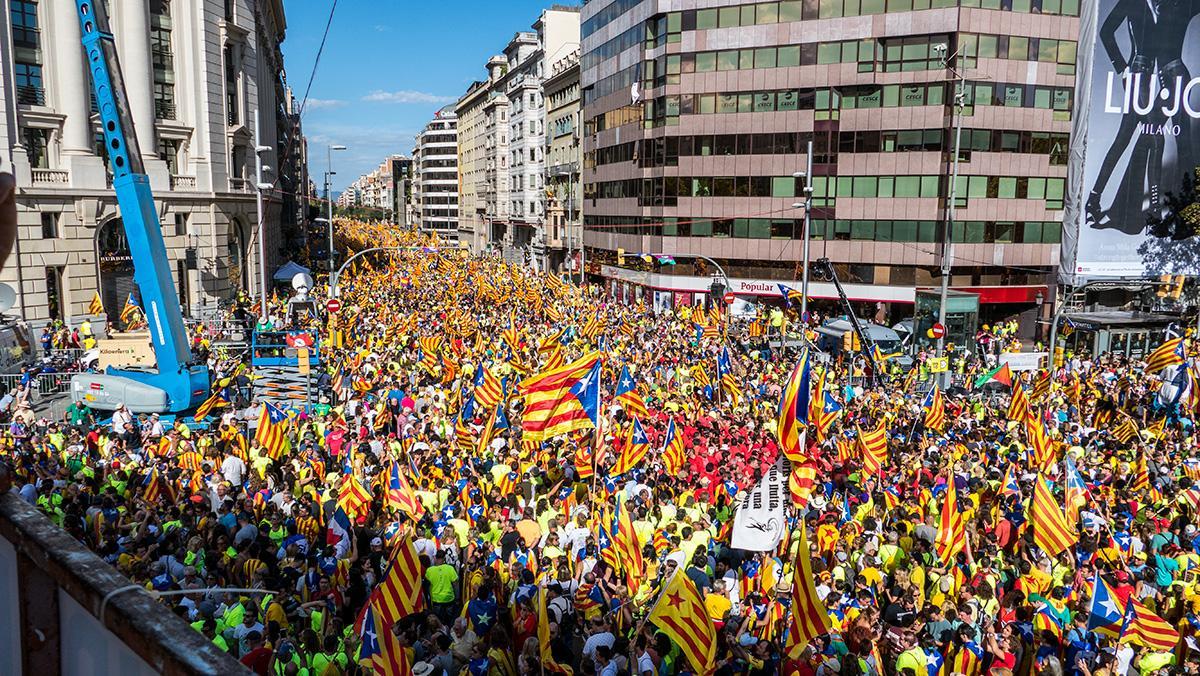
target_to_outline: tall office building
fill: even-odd
[[[155,196],[181,303],[187,310],[228,297],[237,289],[256,285],[258,238],[265,238],[268,271],[281,262],[281,249],[300,246],[285,240],[280,228],[281,192],[269,190],[264,228],[258,229],[254,190],[255,144],[254,114],[258,112],[265,163],[288,174],[264,179],[292,189],[305,184],[303,137],[287,94],[280,46],[287,26],[280,0],[108,0],[105,4],[120,57],[136,141]],[[35,324],[55,319],[80,321],[98,290],[108,317],[116,318],[133,288],[133,264],[118,211],[82,47],[75,3],[67,1],[11,0],[0,20],[0,149],[11,156],[16,173],[19,233],[14,256],[0,277],[19,291],[16,311]],[[304,235],[294,226],[288,235],[299,239]],[[293,225],[297,214],[286,216]]]
[[[779,296],[778,286],[801,278],[803,203],[808,142],[813,142],[811,257],[829,257],[852,299],[882,303],[913,303],[916,288],[940,285],[941,248],[948,229],[954,248],[951,287],[978,292],[985,317],[1035,311],[1058,262],[1079,19],[1079,0],[789,0],[759,3],[697,0],[682,10],[669,0],[591,0],[582,7],[585,237],[590,270],[627,295],[645,294],[660,305],[688,301],[709,286],[712,266],[691,256],[707,256],[722,265],[738,295]],[[953,161],[956,78],[964,78],[961,147],[953,227],[947,228]],[[679,265],[663,266],[631,258],[616,266],[619,251],[674,254]],[[812,295],[835,298],[832,285],[817,283]]]
[[[439,110],[433,119],[416,138],[416,145],[413,151],[413,199],[417,207],[416,222],[420,231],[427,234],[435,233],[440,237],[458,241],[458,197],[457,118],[453,105],[448,105]]]

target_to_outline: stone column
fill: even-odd
[[[120,48],[120,57],[126,92],[136,132],[137,141],[143,158],[156,157],[156,140],[152,82],[153,78],[152,61],[150,46],[150,20],[148,0],[117,0],[119,24],[113,29]]]
[[[104,188],[106,175],[102,158],[95,154],[94,131],[91,121],[91,102],[92,83],[86,70],[79,23],[74,3],[66,2],[49,3],[52,45],[45,45],[52,54],[52,85],[55,93],[54,103],[58,112],[65,115],[62,134],[62,167],[70,172],[71,186],[79,188]]]

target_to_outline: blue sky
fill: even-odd
[[[442,106],[456,100],[473,80],[483,78],[486,58],[501,51],[516,31],[527,30],[550,0],[469,0],[453,3],[406,0],[340,0],[312,86],[303,118],[303,129],[309,141],[310,174],[321,191],[326,162],[327,144],[346,144],[349,150],[334,152],[334,190],[339,190],[393,153],[411,154],[413,138]],[[328,16],[329,0],[285,0],[288,26],[283,48],[288,81],[298,97],[303,97]]]

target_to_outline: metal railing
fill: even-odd
[[[29,382],[33,389],[31,393],[37,398],[49,397],[69,394],[71,377],[78,372],[54,372],[40,374],[31,378]],[[9,392],[15,392],[21,384],[26,375],[23,374],[0,374],[0,387]]]
[[[43,87],[32,85],[24,85],[16,87],[16,98],[18,104],[33,105],[45,105],[45,91]]]
[[[160,100],[156,100],[154,103],[155,118],[159,120],[176,120],[176,107],[174,103]]]

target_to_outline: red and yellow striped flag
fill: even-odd
[[[598,415],[598,396],[592,398],[598,391],[599,368],[601,353],[593,352],[561,368],[539,374],[520,383],[520,392],[524,398],[525,408],[523,415],[523,438],[540,441],[577,430],[595,428],[594,417]]]
[[[1175,650],[1180,640],[1180,635],[1173,626],[1135,598],[1130,595],[1129,606],[1132,612],[1129,618],[1121,639],[1121,643],[1132,643],[1145,646],[1151,650],[1161,652],[1171,652]]]
[[[947,488],[941,512],[940,520],[935,541],[935,549],[940,559],[947,564],[954,564],[956,555],[965,548],[965,533],[963,521],[957,505],[957,492],[953,473],[949,473],[947,477]]]
[[[687,575],[678,570],[669,580],[647,619],[677,644],[695,671],[701,674],[711,674],[715,670],[716,652],[716,638],[715,629],[707,614],[704,604],[698,591]]]
[[[881,471],[882,466],[886,460],[888,451],[886,429],[886,422],[882,422],[877,428],[870,432],[864,432],[856,425],[858,435],[859,445],[862,452],[863,466],[864,475],[877,476]]]
[[[811,563],[811,554],[807,538],[805,522],[801,519],[797,543],[797,552],[793,570],[791,615],[787,639],[786,654],[794,659],[798,658],[800,652],[812,639],[830,632],[831,623],[827,610],[816,592]]]
[[[1034,533],[1034,543],[1050,556],[1055,556],[1077,543],[1078,536],[1067,522],[1066,516],[1054,499],[1049,485],[1043,476],[1039,475],[1035,487],[1030,510],[1030,520]]]
[[[372,498],[371,494],[362,485],[353,474],[346,475],[338,493],[337,504],[354,520],[367,514]]]
[[[1012,393],[1009,407],[1007,413],[1007,418],[1012,421],[1023,421],[1028,418],[1030,409],[1029,401],[1024,389],[1021,376],[1018,374],[1012,384]]]
[[[417,553],[409,536],[399,536],[390,563],[382,581],[372,593],[371,600],[377,611],[381,626],[389,627],[399,619],[423,610],[424,604],[421,592],[423,573]]]

